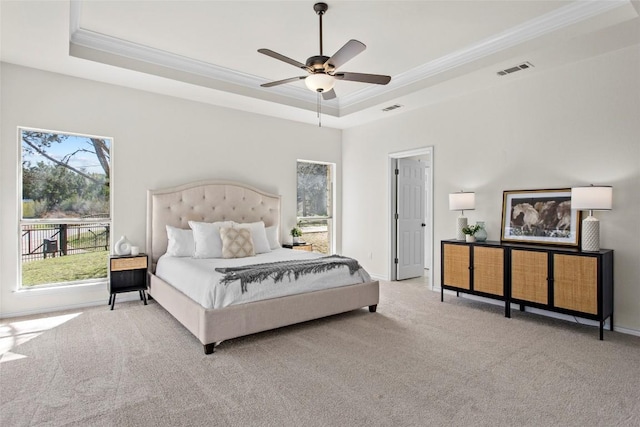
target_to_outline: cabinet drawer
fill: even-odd
[[[147,269],[147,259],[146,255],[141,257],[123,258],[119,258],[111,259],[111,271],[120,271],[138,269]]]

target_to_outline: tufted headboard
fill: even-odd
[[[166,229],[166,225],[187,229],[189,228],[188,221],[216,222],[214,221],[232,220],[238,222],[250,222],[263,221],[267,227],[280,224],[281,210],[281,196],[266,193],[245,184],[223,181],[201,181],[167,189],[155,190],[148,190],[147,205],[147,244],[146,249],[151,257],[152,272],[159,257],[166,252],[168,241]]]

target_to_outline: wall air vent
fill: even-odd
[[[381,110],[384,112],[392,111],[393,110],[403,107],[403,106],[399,104],[396,104],[389,106]]]
[[[519,71],[535,67],[532,63],[528,62],[523,63],[516,66],[505,69],[497,72],[498,75],[503,76]]]

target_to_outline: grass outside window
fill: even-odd
[[[109,251],[98,251],[64,256],[58,256],[45,259],[32,261],[23,263],[22,268],[22,286],[26,288],[39,285],[63,283],[94,279],[102,279],[107,277],[107,271],[109,255]]]

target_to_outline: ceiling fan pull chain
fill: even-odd
[[[321,96],[321,92],[317,92],[317,115],[318,119],[319,127],[321,127],[321,100],[322,100]]]

